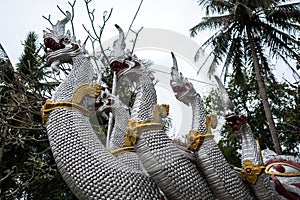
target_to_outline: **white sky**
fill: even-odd
[[[51,14],[51,19],[53,23],[60,20],[64,17],[56,6],[60,6],[64,11],[72,9],[66,0],[0,0],[0,22],[1,26],[0,37],[0,41],[13,63],[17,62],[23,50],[22,41],[24,41],[29,31],[34,31],[39,35],[39,39],[42,43],[42,31],[51,25],[42,17]],[[176,0],[172,1],[160,0],[144,0],[140,11],[133,25],[132,29],[138,29],[143,26],[145,28],[162,28],[176,31],[189,37],[189,29],[198,22],[200,22],[203,15],[200,8],[195,0]],[[111,17],[107,24],[103,35],[103,39],[108,38],[117,33],[114,24],[120,25],[126,31],[127,31],[140,2],[139,0],[112,0],[108,1],[102,0],[93,0],[90,4],[90,8],[94,8],[96,17],[96,25],[102,25],[102,14],[105,10],[109,11],[113,7],[113,12]],[[75,30],[77,39],[85,40],[87,35],[82,26],[83,23],[89,27],[89,22],[84,0],[77,0],[75,8]],[[199,44],[203,37],[197,36],[194,40]],[[70,0],[70,4],[74,2]]]

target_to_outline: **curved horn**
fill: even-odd
[[[66,17],[62,20],[60,22],[65,25],[66,24],[71,20],[71,13],[68,11],[66,11]]]
[[[120,26],[116,24],[115,25],[115,26],[118,30],[119,31],[119,35],[118,42],[121,42],[119,43],[124,42],[125,38],[124,32]]]
[[[225,88],[220,79],[215,75],[214,76],[214,77],[216,80],[218,84],[220,91],[221,99],[223,107],[225,111],[228,110],[232,111],[233,113],[234,111],[234,106],[232,102],[229,97],[228,93],[227,93]]]
[[[58,35],[64,35],[65,33],[65,25],[70,21],[71,17],[71,13],[68,11],[66,11],[66,17],[64,19],[60,20],[58,20],[56,24],[52,26],[53,31],[57,32]]]
[[[126,45],[125,44],[125,36],[123,31],[120,26],[119,27],[116,23],[115,26],[118,30],[119,32],[119,36],[117,40],[116,39],[113,45],[113,55],[116,59],[116,57],[120,57],[124,56],[125,52],[124,51]]]
[[[173,61],[173,66],[176,71],[178,71],[178,67],[176,58],[173,52],[171,52],[172,57]]]

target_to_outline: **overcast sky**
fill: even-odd
[[[13,63],[17,62],[19,57],[23,50],[21,43],[25,38],[29,31],[35,31],[39,36],[40,41],[42,41],[42,30],[51,26],[42,16],[51,15],[51,20],[54,23],[64,17],[57,7],[58,4],[64,11],[72,9],[66,0],[0,0],[0,22],[1,26],[0,37],[0,42],[5,49]],[[176,0],[172,1],[160,0],[144,0],[141,8],[133,25],[132,29],[138,29],[143,26],[145,28],[162,28],[172,30],[183,34],[189,37],[189,29],[198,22],[200,22],[203,15],[200,8],[195,0]],[[132,20],[140,2],[139,0],[93,0],[90,4],[91,8],[95,9],[96,21],[95,25],[101,25],[102,13],[107,10],[108,11],[113,7],[113,12],[111,17],[106,26],[103,39],[108,38],[117,33],[113,24],[119,24],[126,32]],[[82,23],[89,27],[89,21],[84,0],[77,0],[75,8],[75,32],[78,39],[84,40],[87,34],[82,27]],[[194,40],[200,44],[203,37],[196,37]],[[74,2],[70,0],[70,4]]]

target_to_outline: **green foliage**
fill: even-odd
[[[201,46],[194,58],[198,59],[200,53],[211,47],[212,50],[209,55],[213,58],[210,68],[210,73],[214,73],[217,66],[223,65],[223,73],[227,76],[229,72],[229,67],[232,67],[233,74],[237,73],[236,76],[240,73],[242,68],[246,66],[252,66],[252,57],[250,49],[249,35],[246,30],[249,30],[254,39],[257,56],[261,65],[261,69],[265,73],[271,74],[270,58],[282,59],[298,78],[300,77],[291,64],[290,66],[289,59],[292,59],[299,63],[300,59],[299,47],[300,41],[296,38],[299,34],[300,12],[299,2],[282,3],[285,1],[265,1],[241,0],[235,1],[231,0],[227,1],[221,0],[216,1],[204,0],[197,1],[201,7],[206,10],[206,17],[196,25],[190,29],[191,36],[194,37],[201,31],[208,29],[215,31],[213,35]]]
[[[51,73],[44,61],[39,55],[40,48],[38,45],[38,39],[36,33],[30,32],[26,38],[24,52],[21,56],[20,61],[14,70],[4,50],[1,45],[1,70],[0,101],[1,109],[0,113],[1,117],[0,125],[1,129],[0,142],[0,199],[76,199],[60,176],[51,152],[50,147],[45,128],[42,124],[41,119],[40,110],[48,96],[50,96],[54,87],[58,85],[59,81],[54,79],[49,79],[48,74]]]
[[[222,74],[225,78],[229,77],[233,78],[238,86],[245,90],[247,80],[242,76],[244,68],[251,68],[255,73],[249,74],[256,77],[259,92],[262,102],[263,114],[267,115],[268,125],[275,150],[276,153],[281,153],[279,141],[274,119],[266,90],[265,82],[271,83],[272,85],[276,85],[272,67],[272,62],[280,59],[289,67],[296,79],[300,79],[300,76],[296,70],[300,60],[299,42],[300,7],[300,2],[272,1],[234,0],[212,0],[198,0],[200,6],[206,10],[206,17],[199,23],[190,29],[191,36],[194,37],[201,31],[207,29],[215,31],[211,37],[201,46],[195,56],[195,60],[199,58],[199,55],[209,47],[212,49],[208,57],[212,57],[212,61],[210,65],[209,73],[213,74],[218,66],[222,66]],[[263,124],[256,124],[260,129],[265,127]],[[204,66],[209,59],[208,58],[203,63]],[[292,66],[291,62],[298,63]],[[268,137],[265,138],[268,142]]]
[[[38,45],[37,41],[38,37],[34,32],[29,32],[26,39],[24,44],[25,48],[24,47],[24,52],[21,56],[20,61],[17,65],[17,68],[19,73],[23,78],[27,77],[29,78],[33,78],[37,80],[39,80],[43,78],[43,74],[41,70],[38,69],[42,61],[39,57],[38,53],[39,53]]]
[[[279,135],[280,140],[284,146],[283,151],[284,154],[300,155],[300,117],[299,113],[300,109],[300,85],[294,85],[285,83],[279,85],[279,87],[275,90],[276,94],[273,99],[273,103],[275,106],[277,108],[272,111],[276,117],[277,123],[277,128]],[[272,92],[271,88],[270,91],[268,92]]]
[[[230,135],[229,130],[224,127],[223,126],[223,131],[222,129],[221,135],[223,139],[218,142],[218,146],[222,152],[228,163],[232,165],[237,167],[241,167],[241,156],[239,152],[241,149],[240,143],[237,135],[231,134]]]
[[[272,112],[274,116],[276,124],[284,154],[299,156],[300,152],[299,146],[300,144],[300,128],[299,117],[300,100],[299,85],[296,85],[284,83],[277,84],[272,82],[267,82],[267,91],[272,107]],[[247,118],[255,138],[259,141],[262,150],[267,148],[272,149],[273,145],[267,122],[259,95],[257,92],[256,80],[248,74],[252,73],[244,70],[243,75],[245,83],[242,87],[237,84],[233,78],[228,83],[226,89],[232,102],[238,107]],[[219,141],[218,145],[229,163],[236,166],[240,166],[238,150],[241,149],[239,140],[238,140],[237,136],[230,133],[228,127],[224,125],[221,132],[222,139]],[[212,91],[206,100],[207,108],[211,109],[216,112],[217,111],[211,108],[211,104],[215,104],[213,100],[219,98],[215,91]]]
[[[216,113],[218,115],[222,115],[222,111],[225,109],[223,109],[221,99],[219,95],[219,91],[216,89],[212,89],[207,97],[204,97],[204,102],[206,106],[207,113]]]

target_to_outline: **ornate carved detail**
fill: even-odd
[[[255,184],[257,180],[259,175],[262,173],[265,168],[263,165],[255,165],[249,160],[245,160],[244,165],[241,171],[241,172],[246,178],[250,183]]]
[[[190,130],[189,134],[188,134],[186,142],[189,148],[194,151],[198,151],[200,147],[203,143],[205,139],[208,140],[212,139],[215,137],[212,134],[211,128],[216,128],[217,124],[217,116],[214,114],[210,114],[206,116],[206,120],[205,123],[207,131],[207,134],[201,132],[196,130]]]
[[[168,116],[169,112],[169,105],[167,104],[162,104],[158,105],[158,104],[154,106],[153,113],[153,121],[151,121],[157,123],[161,122],[161,118],[164,118]]]
[[[153,130],[161,130],[163,129],[163,125],[161,123],[149,122],[139,122],[134,119],[130,119],[128,122],[127,129],[127,131],[125,139],[125,145],[123,146],[128,147],[133,146],[136,142],[139,136],[142,132]]]
[[[161,122],[161,118],[164,118],[168,116],[169,112],[169,105],[165,104],[158,105],[158,104],[154,106],[153,113],[153,120],[149,122],[139,122],[134,119],[130,119],[128,122],[127,127],[127,131],[125,139],[125,143],[124,147],[129,147],[133,146],[136,142],[140,134],[145,131],[156,130],[162,130],[163,128],[163,124],[159,122]]]
[[[200,133],[200,131],[194,130],[190,130],[186,140],[186,142],[189,148],[194,151],[197,151],[200,147],[204,140],[203,134]]]
[[[205,123],[208,134],[212,134],[211,128],[215,129],[217,126],[218,121],[217,116],[216,114],[212,113],[210,115],[209,113],[206,117],[206,119]]]
[[[71,103],[75,103],[78,104],[82,101],[83,97],[87,95],[92,97],[96,97],[100,95],[101,91],[101,86],[100,84],[90,83],[86,83],[88,84],[83,84],[78,87],[77,88],[74,92],[71,101]]]
[[[190,131],[187,137],[186,142],[189,148],[194,151],[198,151],[201,145],[203,144],[204,140],[212,140],[214,137],[214,135],[210,134],[201,133],[200,131],[196,130],[190,130]]]
[[[95,97],[99,95],[101,91],[101,86],[98,84],[83,84],[77,88],[74,93],[72,97],[70,102],[52,102],[48,99],[44,105],[41,110],[42,116],[42,123],[45,124],[51,111],[58,108],[67,108],[77,110],[81,112],[86,116],[90,116],[91,112],[87,109],[80,105],[81,100],[82,102],[83,97],[87,95]]]
[[[290,163],[286,162],[280,162],[276,161],[271,163],[266,166],[265,173],[268,174],[273,175],[273,174],[277,176],[288,177],[295,177],[300,176],[300,168]],[[286,166],[295,169],[295,171],[299,171],[297,172],[286,172],[284,166]],[[273,167],[274,167],[276,171],[271,171],[269,170]],[[280,170],[281,169],[283,170]]]
[[[130,147],[125,147],[119,148],[115,150],[110,150],[111,154],[115,155],[120,154],[124,152],[135,152],[135,150],[133,146],[128,146]]]
[[[50,102],[52,101],[48,99],[44,105],[43,105],[41,110],[42,118],[42,123],[45,124],[51,111],[55,110],[53,109],[63,108],[67,108],[77,110],[81,112],[86,116],[90,116],[91,114],[91,112],[89,110],[78,104],[69,102]]]
[[[225,117],[225,119],[227,122],[227,123],[230,127],[230,131],[233,132],[240,131],[241,127],[245,124],[247,123],[247,119],[244,115],[240,115],[235,113],[228,115]]]

